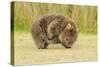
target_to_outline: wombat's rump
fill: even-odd
[[[33,22],[32,29],[32,36],[35,41],[36,45],[38,48],[39,49],[43,49],[47,48],[48,44],[51,43],[60,43],[66,48],[70,48],[77,39],[77,31],[76,26],[74,22],[71,18],[60,15],[44,15],[39,17]]]

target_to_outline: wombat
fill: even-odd
[[[66,48],[71,48],[74,43],[77,39],[78,35],[77,28],[75,23],[71,18],[61,15],[49,14],[51,15],[44,15],[39,17],[33,22],[32,27],[32,36],[35,41],[36,45],[38,49],[46,49],[49,44],[52,43],[60,43]]]

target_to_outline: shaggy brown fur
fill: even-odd
[[[43,49],[47,48],[48,44],[53,43],[60,43],[66,48],[70,48],[75,41],[76,41],[77,37],[77,30],[74,22],[71,18],[60,15],[43,15],[45,16],[41,16],[33,23],[32,28],[32,35],[38,48],[39,49]]]

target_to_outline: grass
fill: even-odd
[[[81,5],[65,4],[61,4],[47,3],[31,2],[33,3],[29,2],[18,2],[18,1],[13,3],[15,4],[11,6],[13,7],[14,5],[14,15],[13,12],[13,8],[11,14],[12,14],[12,18],[11,19],[15,21],[11,23],[14,23],[14,30],[12,31],[24,31],[22,32],[27,31],[29,32],[32,25],[33,21],[35,21],[39,16],[49,14],[59,14],[65,16],[67,16],[73,19],[75,22],[79,30],[79,31],[83,32],[92,33],[96,33],[97,31],[97,6],[91,6]]]
[[[31,35],[31,33],[27,33],[15,32],[15,40],[14,38],[15,44],[14,43],[15,51],[15,63],[16,65],[37,64],[56,63],[74,62],[87,61],[96,61],[97,59],[97,39],[96,35],[86,34],[79,34],[78,40],[77,41],[73,46],[71,49],[66,49],[62,46],[60,45],[62,44],[50,44],[48,47],[48,49],[42,49],[38,50],[36,47]]]

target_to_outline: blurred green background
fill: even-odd
[[[32,23],[38,16],[46,14],[60,14],[66,16],[68,16],[75,20],[76,23],[78,28],[79,32],[83,33],[87,33],[96,34],[97,32],[97,7],[95,6],[90,6],[80,5],[82,6],[78,5],[64,4],[45,3],[39,3],[33,2],[35,3],[27,2],[14,2],[14,7],[13,5],[14,9],[14,13],[12,14],[14,14],[12,18],[14,19],[14,22],[13,21],[12,24],[14,23],[14,25],[15,26],[11,28],[15,28],[11,31],[15,30],[13,31],[18,32],[30,32],[32,24]]]

